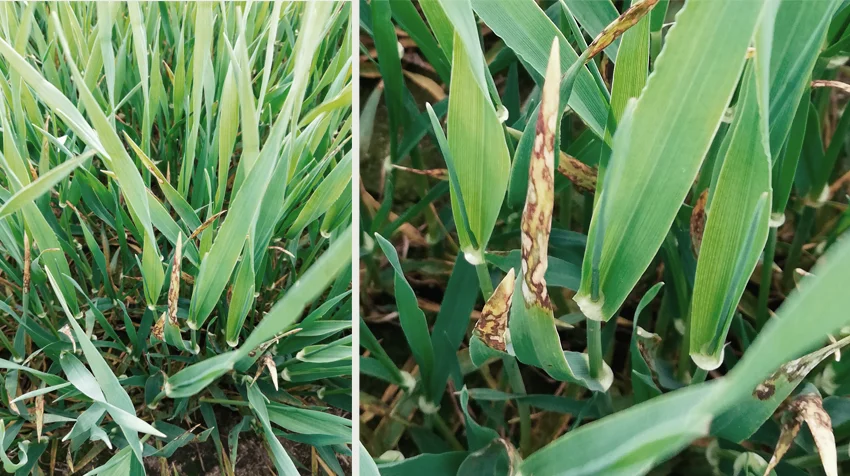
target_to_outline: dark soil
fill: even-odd
[[[168,461],[173,474],[188,475],[220,476],[224,474],[220,468],[214,441],[210,440],[192,443],[177,451]],[[249,430],[241,433],[238,443],[238,451],[237,460],[234,464],[234,471],[237,476],[258,475],[276,475],[275,467],[270,457],[263,436]],[[293,442],[284,438],[277,438],[303,475],[310,475],[312,456],[311,445]],[[227,436],[232,428],[239,423],[242,417],[239,413],[231,411],[223,407],[216,407],[216,419],[220,426],[221,441],[228,455],[230,450],[227,443]],[[150,474],[160,474],[160,458],[146,458],[145,467]],[[350,458],[339,456],[338,460],[346,475],[351,475],[351,463]]]

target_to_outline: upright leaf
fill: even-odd
[[[761,14],[763,1],[739,2],[726,0],[713,2],[691,1],[679,12],[676,23],[667,36],[667,43],[630,117],[625,116],[613,139],[611,162],[605,189],[594,211],[582,273],[582,286],[574,299],[589,319],[608,320],[615,314],[656,254],[692,184],[733,93],[745,61],[745,54]],[[599,296],[590,295],[597,285]],[[599,254],[598,259],[593,258],[595,248]],[[604,219],[604,234],[599,222]]]
[[[767,238],[769,209],[758,210],[757,205],[762,203],[769,208],[770,201],[770,159],[766,134],[767,123],[760,110],[755,65],[750,64],[744,75],[742,89],[736,105],[736,113],[729,133],[725,156],[720,158],[722,166],[711,196],[697,264],[691,311],[690,354],[695,363],[703,369],[713,370],[722,363],[725,338],[744,288],[756,265]],[[748,237],[753,226],[754,235]],[[768,194],[765,201],[762,196]]]
[[[521,227],[522,258],[519,291],[514,293],[509,323],[514,350],[520,362],[544,368],[553,378],[575,382],[594,390],[606,391],[613,381],[613,372],[605,365],[599,378],[593,378],[589,373],[589,362],[586,354],[563,351],[556,328],[545,276],[548,266],[548,251],[554,202],[554,181],[556,137],[561,112],[559,107],[560,69],[559,43],[556,38],[553,44],[542,95],[540,112],[536,124],[537,131],[529,169],[529,184]]]
[[[458,230],[461,246],[469,261],[475,264],[483,261],[482,254],[490,238],[505,196],[509,171],[510,159],[502,127],[491,102],[484,74],[483,55],[479,47],[472,11],[465,0],[460,2],[446,2],[444,7],[451,5],[453,11],[449,15],[456,29],[453,52],[451,88],[449,98],[448,127],[448,141],[469,223],[471,235],[461,228]],[[457,195],[452,191],[452,208],[456,223],[463,221]]]

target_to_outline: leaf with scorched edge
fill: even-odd
[[[606,391],[613,381],[613,371],[605,364],[598,380],[589,375],[589,362],[586,354],[563,351],[555,325],[552,306],[549,299],[545,276],[548,265],[548,246],[554,203],[554,153],[560,113],[559,102],[559,46],[556,39],[553,44],[537,122],[537,132],[529,170],[529,186],[521,224],[522,264],[522,275],[518,278],[520,291],[514,293],[509,322],[515,355],[521,362],[542,368],[553,378],[575,382],[593,390]]]
[[[769,377],[761,382],[753,389],[751,394],[738,402],[735,407],[718,416],[712,424],[712,434],[737,443],[749,438],[755,432],[774,414],[776,410],[812,370],[818,365],[846,345],[850,344],[850,337],[848,337],[784,364]]]
[[[507,342],[508,319],[516,280],[515,271],[511,268],[485,304],[481,312],[481,316],[476,323],[470,343],[470,358],[476,367],[483,365],[488,358],[505,356],[508,352]]]
[[[825,474],[829,476],[838,476],[836,448],[831,419],[824,408],[822,399],[816,387],[808,383],[803,391],[790,402],[781,422],[781,432],[775,450],[765,471],[765,475],[771,472],[790,448],[801,427],[803,422],[807,423],[820,455]]]

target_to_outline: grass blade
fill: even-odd
[[[18,191],[0,207],[0,218],[6,217],[16,212],[23,207],[26,203],[35,201],[35,199],[48,192],[57,184],[69,176],[73,170],[80,166],[94,154],[94,150],[86,153],[68,161],[64,162],[43,175],[38,179],[30,183]]]
[[[449,2],[452,8],[447,12],[456,29],[453,52],[452,69],[452,87],[450,91],[447,134],[449,147],[464,203],[471,233],[459,231],[461,247],[472,264],[484,261],[481,257],[494,227],[507,187],[510,159],[502,127],[490,100],[484,70],[483,58],[477,38],[472,11],[467,2]],[[452,209],[457,222],[463,221],[458,200],[453,191]]]
[[[548,247],[554,203],[554,151],[556,147],[559,118],[560,59],[559,44],[556,39],[553,45],[541,102],[541,108],[536,124],[537,132],[529,170],[529,186],[522,221],[522,275],[520,279],[520,292],[514,295],[509,324],[517,359],[524,363],[541,367],[555,379],[575,382],[594,390],[606,391],[613,381],[613,373],[609,367],[603,366],[599,375],[591,376],[587,355],[563,351],[555,326],[552,307],[546,286],[545,275],[548,265]]]
[[[762,8],[762,2],[721,2],[691,2],[678,14],[676,24],[668,34],[666,47],[658,59],[655,70],[634,109],[628,129],[619,128],[613,142],[612,168],[628,169],[629,178],[610,187],[610,196],[603,197],[593,215],[588,246],[583,264],[582,285],[574,299],[589,319],[608,320],[613,316],[657,252],[695,177],[704,156],[718,127],[744,64],[746,49],[754,33]],[[593,249],[601,246],[598,270],[594,271]],[[701,95],[694,92],[711,83],[710,95]],[[713,51],[704,55],[692,53],[710,44]],[[600,297],[593,300],[590,289],[598,285]],[[606,223],[603,236],[598,230],[602,214]],[[668,91],[679,91],[681,95],[671,96]],[[598,282],[593,282],[597,272]]]
[[[757,96],[756,67],[751,64],[744,74],[743,85],[736,107],[736,114],[728,136],[729,142],[717,182],[709,196],[708,214],[697,264],[691,311],[690,356],[701,369],[714,370],[724,361],[722,350],[732,317],[748,278],[752,274],[767,238],[769,213],[757,207],[767,193],[767,203],[770,204],[770,159],[767,138],[763,132],[767,130],[765,118],[761,114]]]
[[[533,0],[510,1],[474,0],[473,7],[482,20],[541,77],[545,76],[552,38],[557,37],[559,44],[561,71],[562,75],[577,60],[578,56],[557,28]],[[597,136],[602,137],[607,118],[608,104],[607,92],[600,89],[588,70],[583,67],[576,77],[575,94],[569,96],[569,105]]]

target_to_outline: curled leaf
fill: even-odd
[[[708,194],[708,189],[705,189],[700,195],[695,205],[691,215],[690,224],[690,231],[692,246],[695,254],[698,255],[701,247],[703,234],[705,230],[706,218],[706,205]]]
[[[777,442],[776,448],[764,473],[765,476],[771,472],[790,448],[801,427],[803,419],[796,415],[792,418],[790,418],[783,422],[780,436]]]
[[[560,63],[559,46],[557,40],[553,43],[542,93],[529,167],[529,179],[521,225],[521,265],[522,271],[521,292],[512,299],[511,314],[509,323],[513,350],[519,361],[545,370],[549,375],[558,380],[576,382],[592,390],[606,391],[613,381],[613,372],[606,364],[598,376],[590,376],[588,354],[563,350],[558,334],[548,293],[545,276],[548,266],[548,251],[554,203],[554,151],[558,149],[556,144],[560,112]]]
[[[506,353],[506,338],[509,312],[513,295],[515,283],[515,271],[511,268],[507,274],[484,305],[480,317],[475,326],[474,335],[483,341],[488,347]]]
[[[733,476],[756,476],[761,473],[762,469],[767,467],[767,462],[759,454],[752,452],[746,452],[738,455],[733,464]],[[771,474],[769,470],[766,474]]]
[[[142,273],[145,297],[149,309],[154,309],[158,301],[165,279],[165,274],[155,239],[145,238],[140,266]]]
[[[278,382],[278,374],[276,369],[276,365],[271,355],[266,354],[263,359],[263,362],[269,371],[274,386],[277,391],[279,389]]]
[[[588,47],[585,53],[588,60],[606,48],[630,28],[637,24],[645,15],[649,13],[659,0],[645,0],[641,2],[637,2],[624,12],[620,16],[601,31]]]
[[[44,395],[38,395],[35,399],[35,415],[37,435],[37,438],[40,442],[42,435],[44,420]]]
[[[830,80],[814,80],[810,83],[812,88],[820,88],[827,87],[837,89],[850,94],[850,84],[845,83],[840,81]]]
[[[826,476],[838,476],[837,456],[834,436],[830,417],[824,408],[821,396],[815,392],[813,393],[804,393],[795,398],[789,406],[788,413],[783,420],[780,437],[773,455],[764,474],[769,474],[789,449],[804,422],[808,425],[821,459]]]
[[[575,158],[563,152],[560,152],[557,170],[571,181],[576,189],[580,192],[586,192],[590,193],[595,192],[597,180],[597,170],[587,165]]]
[[[67,323],[66,325],[59,329],[59,332],[67,336],[70,340],[72,344],[73,352],[75,353],[77,352],[76,341],[71,331],[70,327]]]
[[[31,279],[31,250],[30,241],[28,235],[25,230],[23,234],[24,250],[24,257],[23,280],[23,287],[24,293],[28,292]]]
[[[3,464],[3,469],[6,473],[11,474],[15,473],[20,468],[27,464],[28,460],[27,452],[29,443],[27,440],[22,442],[18,442],[18,452],[19,462],[15,463],[7,456],[4,450],[0,446],[0,460]],[[0,442],[5,441],[5,422],[0,419]]]
[[[437,179],[443,181],[449,181],[449,174],[448,169],[420,169],[407,167],[393,164],[393,168],[402,171],[413,174],[425,176]]]
[[[179,234],[177,240],[174,254],[172,270],[171,269],[170,285],[168,295],[168,317],[171,324],[176,325],[177,323],[177,314],[179,294],[181,274],[182,242],[182,234]]]
[[[554,159],[555,137],[559,111],[559,83],[560,61],[559,45],[556,39],[552,47],[551,55],[541,98],[541,106],[536,125],[536,135],[531,157],[529,171],[529,181],[525,205],[522,217],[521,232],[522,269],[523,275],[522,292],[527,304],[538,306],[545,309],[552,309],[546,286],[545,275],[548,264],[548,248],[554,203]]]

